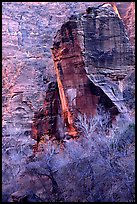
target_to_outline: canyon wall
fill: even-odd
[[[41,137],[47,131],[42,124],[37,121],[41,116],[44,117],[43,123],[49,116],[52,105],[56,107],[56,102],[61,104],[61,101],[48,100],[48,93],[52,92],[54,96],[54,90],[51,91],[52,87],[49,87],[50,83],[56,84],[56,76],[52,56],[50,49],[53,43],[53,39],[61,25],[66,22],[72,14],[85,13],[86,9],[90,6],[102,4],[104,2],[52,2],[3,2],[2,5],[2,83],[2,133],[3,131],[2,140],[2,156],[3,198],[6,200],[10,194],[18,189],[18,185],[16,181],[17,177],[25,170],[26,157],[32,156],[34,141],[31,137],[33,122],[41,125],[38,130],[35,124],[33,130],[41,132]],[[130,5],[130,2],[116,3],[120,11],[121,16],[123,20]],[[79,77],[81,73],[85,84],[89,79],[84,74],[87,70],[78,70]],[[89,88],[85,87],[85,91],[93,98],[93,107],[98,100],[98,96],[92,97]],[[83,67],[83,62],[80,57],[79,61],[73,62],[77,66]],[[68,59],[69,65],[62,64],[68,69],[68,72],[70,72],[69,68],[72,68],[71,61]],[[54,118],[49,126],[49,130],[51,129],[52,125],[56,119],[56,110],[55,108]],[[128,25],[128,20],[132,21],[135,18],[129,14],[126,23]],[[58,121],[62,122],[60,108],[59,110]],[[81,55],[78,43],[76,48],[78,55]],[[67,94],[72,95],[71,87]],[[132,26],[126,26],[129,31]],[[43,116],[43,107],[45,111]],[[77,80],[82,79],[77,77]],[[55,90],[55,96],[57,93]],[[79,96],[81,97],[81,92]],[[82,111],[83,104],[81,108]]]
[[[128,8],[126,12],[126,14],[123,19],[124,22],[127,30],[127,32],[133,47],[134,50],[135,46],[135,2],[132,2]]]
[[[107,110],[116,109],[114,114],[121,112],[127,112],[124,102],[122,86],[123,88],[123,80],[128,73],[134,70],[134,55],[130,41],[127,35],[119,14],[115,12],[113,6],[106,4],[101,6],[89,8],[87,9],[87,13],[78,15],[73,15],[68,22],[62,25],[61,29],[57,33],[54,40],[52,51],[54,61],[54,65],[56,73],[64,120],[68,127],[68,131],[70,135],[75,135],[70,127],[74,126],[74,118],[80,113],[88,115],[95,115],[98,104],[100,103],[105,106]]]
[[[28,135],[30,134],[32,119],[34,115],[43,104],[46,94],[47,86],[46,84],[50,81],[56,81],[53,62],[52,59],[50,49],[52,45],[52,41],[57,31],[64,22],[73,14],[86,11],[86,7],[100,4],[100,2],[66,2],[62,3],[38,2],[3,2],[2,9],[2,60],[3,65],[2,78],[3,78],[2,82],[3,90],[2,88],[3,112],[3,135],[9,135],[9,129],[12,130],[12,134],[22,134]],[[116,3],[120,11],[122,18],[123,18],[130,4],[128,1],[123,3]],[[130,23],[134,17],[131,17]],[[132,25],[127,27],[131,29]],[[16,122],[16,128],[14,127]]]

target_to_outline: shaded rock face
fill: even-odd
[[[50,49],[52,45],[52,40],[55,34],[64,21],[67,21],[68,17],[75,13],[85,12],[86,8],[89,6],[96,6],[104,3],[102,2],[62,2],[61,4],[56,2],[18,2],[3,2],[2,7],[2,60],[3,65],[2,78],[3,76],[2,85],[3,86],[2,93],[3,101],[2,106],[3,110],[3,135],[9,135],[12,128],[12,134],[17,135],[22,133],[26,134],[31,131],[31,126],[34,113],[38,111],[43,104],[46,93],[48,81],[56,81]],[[131,3],[129,2],[115,2],[115,3],[123,20]],[[135,18],[131,18],[130,24],[127,28],[128,30],[134,28],[134,22],[131,21]],[[21,121],[20,116],[23,117],[23,124]],[[128,18],[126,22],[128,26]],[[16,129],[14,124],[14,123],[16,124]]]
[[[34,114],[33,122],[31,128],[31,138],[32,138],[38,142],[33,147],[34,152],[39,151],[38,149],[38,145],[41,141],[45,142],[52,138],[60,140],[64,138],[64,134],[65,126],[62,116],[61,102],[60,99],[59,94],[59,90],[57,84],[57,82],[49,82],[48,89],[46,92],[46,97],[44,101],[43,107],[42,107],[36,112]]]
[[[125,17],[124,15],[124,20],[123,18],[127,31],[127,32],[133,47],[135,50],[135,2],[132,2],[128,8]]]
[[[130,109],[134,114],[135,106],[135,71],[133,71],[127,75],[124,79],[123,82],[124,86],[123,87],[123,98],[124,96],[125,103],[128,109]]]
[[[111,6],[108,5],[107,7],[103,6],[97,9],[92,9],[90,13],[82,20],[83,29],[85,50],[83,50],[84,59],[85,67],[86,72],[89,78],[96,86],[100,87],[103,91],[111,100],[117,107],[119,112],[123,112],[126,111],[123,102],[122,90],[120,86],[122,79],[127,75],[129,71],[134,69],[134,56],[132,48],[124,27],[123,23],[120,18],[116,15]]]
[[[123,93],[120,86],[121,80],[126,76],[129,71],[134,69],[134,55],[122,21],[114,11],[112,6],[108,4],[97,7],[92,7],[87,9],[87,14],[78,15],[72,16],[68,22],[64,24],[58,32],[54,40],[52,52],[56,74],[63,114],[67,116],[67,122],[72,125],[74,118],[79,112],[89,114],[95,114],[98,103],[103,103],[103,105],[107,104],[107,108],[115,107],[117,110],[115,114],[119,112],[123,112],[127,111],[123,101]]]
[[[55,70],[56,70],[58,86],[62,108],[63,115],[66,127],[67,126],[68,126],[69,132],[70,134],[75,135],[75,127],[73,127],[74,119],[73,115],[76,116],[76,113],[81,112],[79,113],[93,114],[98,101],[98,96],[94,94],[94,96],[91,92],[90,89],[91,87],[90,82],[87,76],[84,68],[84,64],[81,53],[81,50],[77,36],[77,29],[76,31],[77,26],[76,22],[68,22],[62,26],[61,30],[57,35],[55,39],[52,52],[53,54]]]
[[[18,185],[15,183],[17,178],[25,168],[26,158],[32,155],[33,149],[32,147],[35,141],[31,137],[33,118],[37,124],[41,124],[42,120],[39,116],[34,119],[34,113],[39,112],[40,108],[45,109],[44,102],[49,81],[57,82],[53,66],[53,61],[51,55],[50,48],[52,45],[53,38],[60,27],[72,14],[77,13],[84,12],[88,6],[98,5],[104,2],[61,2],[63,3],[55,2],[2,2],[2,62],[3,66],[2,71],[2,127],[3,134],[2,143],[2,162],[3,192],[3,198],[5,202],[7,202],[9,195],[18,189]],[[59,137],[64,137],[64,123],[62,120],[62,112],[61,108],[58,108],[58,114],[57,125],[59,133]],[[116,5],[123,20],[127,9],[131,2],[118,2]],[[38,132],[41,136],[33,134],[36,140],[44,134],[50,126],[48,123],[45,130],[45,125],[42,125]],[[91,84],[92,91],[98,88],[92,82]],[[100,98],[101,103],[105,101],[104,96]],[[107,98],[109,102],[111,103],[111,99]],[[95,90],[94,98],[97,93]],[[98,99],[95,98],[95,104]],[[104,94],[102,90],[99,88],[100,91]],[[34,129],[36,127],[34,123]]]
[[[91,90],[90,92],[91,86],[90,82],[86,74],[86,72],[84,68],[84,62],[81,53],[81,49],[78,38],[77,31],[77,23],[74,21],[70,22],[68,22],[62,26],[60,31],[55,38],[52,52],[53,54],[54,64],[57,76],[57,80],[59,85],[59,92],[60,90],[60,83],[61,83],[64,90],[64,94],[68,100],[66,101],[68,102],[70,107],[70,111],[76,112],[76,111],[84,113],[89,114],[93,113],[98,100],[98,98],[96,95],[92,95]],[[65,104],[62,103],[62,107],[63,111],[67,111],[67,109],[65,109]],[[62,94],[60,92],[60,97],[63,101],[62,97]],[[90,104],[92,108],[88,109],[88,107]],[[92,99],[93,103],[90,103]],[[79,102],[83,100],[83,103]],[[85,101],[85,96],[87,97]]]
[[[58,93],[57,84],[53,82],[50,82],[48,89],[46,93],[46,97],[44,101],[43,108],[42,108],[37,112],[34,115],[34,117],[32,127],[32,138],[38,141],[39,142],[42,135],[48,134],[50,137],[50,135],[55,133],[56,129],[57,120],[58,110],[59,105],[58,104]]]

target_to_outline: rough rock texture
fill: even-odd
[[[135,71],[133,71],[130,73],[124,78],[123,83],[124,84],[123,89],[123,95],[125,103],[128,109],[130,109],[134,114],[135,108]]]
[[[85,49],[83,53],[84,56],[85,68],[88,76],[92,82],[103,90],[103,91],[111,100],[116,106],[120,112],[126,111],[123,102],[122,104],[123,99],[122,92],[122,80],[128,73],[130,71],[134,69],[134,56],[132,48],[128,37],[125,30],[123,23],[119,17],[115,15],[113,11],[111,6],[107,7],[110,9],[106,9],[103,5],[102,8],[96,9],[90,12],[87,17],[87,22],[83,18],[83,30],[84,36]],[[92,24],[89,23],[92,18]]]
[[[54,134],[57,128],[56,126],[57,122],[58,110],[59,105],[58,102],[58,93],[57,84],[54,82],[50,82],[48,88],[47,93],[46,91],[46,96],[43,107],[39,111],[34,114],[34,117],[32,127],[32,138],[38,141],[39,143],[39,141],[42,136],[42,135],[47,134],[50,136],[52,134]]]
[[[71,127],[74,119],[79,112],[87,114],[95,114],[97,105],[99,102],[105,104],[109,108],[116,106],[118,112],[127,112],[123,99],[122,81],[129,71],[134,70],[134,56],[132,48],[124,27],[123,23],[119,17],[114,11],[112,5],[106,4],[101,6],[88,8],[86,14],[72,16],[68,22],[64,24],[58,32],[54,40],[52,51],[60,96],[64,118]],[[68,130],[69,134],[73,134],[72,130]]]
[[[13,178],[16,178],[23,169],[24,163],[24,158],[29,156],[32,151],[32,146],[35,142],[31,138],[31,129],[35,112],[37,112],[43,105],[48,87],[47,83],[51,81],[56,81],[50,49],[52,45],[52,40],[59,26],[74,12],[84,11],[87,6],[92,3],[69,2],[63,3],[51,2],[3,2],[2,7],[2,62],[3,66],[2,75],[2,122],[3,140],[2,138],[3,146],[3,187],[3,197],[5,194],[5,200],[7,197],[7,192],[9,194],[15,191],[14,189],[12,183],[14,182]],[[15,166],[15,161],[17,162]]]
[[[51,81],[55,82],[56,78],[53,66],[53,61],[51,55],[50,47],[52,46],[53,37],[62,24],[67,21],[69,17],[73,14],[84,12],[88,6],[97,5],[104,2],[24,2],[3,2],[2,5],[2,81],[2,129],[3,133],[2,144],[2,157],[3,201],[7,202],[9,195],[16,191],[19,187],[16,181],[19,175],[24,171],[26,160],[29,156],[32,156],[33,149],[32,147],[35,141],[31,137],[31,130],[34,117],[34,114],[39,112],[40,108],[45,109],[44,102],[48,88],[48,83]],[[130,2],[118,2],[116,4],[120,10],[120,14],[123,19]],[[57,124],[59,128],[60,136],[64,137],[63,123],[61,118],[62,114],[61,109],[59,109]],[[45,133],[45,128],[41,132]]]
[[[2,92],[3,100],[3,135],[9,135],[11,128],[13,133],[17,134],[30,132],[31,128],[32,119],[34,115],[42,105],[46,94],[47,87],[46,83],[54,78],[55,82],[55,74],[53,70],[53,64],[51,56],[50,48],[52,45],[52,40],[59,26],[68,19],[68,17],[75,13],[84,12],[88,6],[97,5],[104,2],[66,2],[62,3],[52,2],[54,3],[46,2],[3,2],[2,7],[2,45],[3,49],[2,53],[3,73],[2,71],[3,82],[2,80],[3,86]],[[131,2],[115,2],[123,19]],[[23,117],[23,123],[22,123],[18,114],[24,110]],[[15,130],[14,119],[16,124],[16,128]],[[127,27],[130,29],[134,26]],[[18,110],[16,114],[16,109]]]
[[[124,17],[123,21],[124,21],[127,31],[129,37],[133,47],[135,50],[135,2],[132,2],[128,8],[125,16]]]
[[[75,22],[68,22],[62,26],[55,39],[52,50],[54,60],[54,64],[57,76],[57,79],[60,96],[62,108],[63,115],[66,126],[68,126],[68,133],[75,136],[75,127],[73,127],[74,121],[72,114],[75,116],[76,112],[80,112],[84,113],[89,114],[93,113],[95,109],[94,106],[96,106],[98,100],[98,96],[94,95],[90,92],[90,82],[86,74],[81,53],[81,48],[80,48],[77,36],[76,26],[77,26]],[[93,103],[90,103],[92,99]],[[89,106],[91,107],[89,110]],[[86,100],[85,98],[86,95]]]

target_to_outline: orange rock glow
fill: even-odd
[[[64,90],[60,77],[59,71],[57,67],[57,63],[55,62],[54,61],[55,72],[56,70],[57,79],[58,87],[60,96],[62,109],[64,121],[66,126],[68,130],[68,134],[72,136],[76,136],[77,134],[76,128],[75,128],[73,124],[74,124],[73,118],[70,112],[67,100],[65,94]]]
[[[121,17],[115,3],[114,2],[110,2],[110,3],[112,6],[116,14],[117,14],[120,19]]]

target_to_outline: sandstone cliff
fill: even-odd
[[[135,47],[135,2],[132,2],[128,8],[125,17],[124,15],[124,20],[123,18],[126,27],[127,29],[128,35],[132,44],[133,48]]]
[[[100,6],[88,8],[86,14],[72,16],[68,22],[64,24],[58,32],[54,40],[52,51],[54,61],[54,65],[57,77],[58,86],[62,108],[63,115],[65,123],[68,124],[68,131],[70,135],[73,135],[73,130],[69,127],[74,125],[74,119],[79,112],[88,115],[96,113],[97,105],[100,103],[110,110],[115,108],[115,112],[113,111],[114,115],[120,112],[127,112],[123,96],[123,83],[122,81],[129,72],[134,69],[134,56],[132,48],[121,18],[115,12],[113,7],[109,4],[104,4]]]
[[[50,81],[56,81],[50,49],[52,45],[52,41],[55,34],[59,28],[72,14],[76,13],[85,12],[86,8],[90,6],[96,6],[105,2],[64,2],[60,3],[40,2],[3,2],[2,7],[2,61],[3,65],[2,78],[3,87],[2,92],[2,104],[3,112],[2,116],[3,124],[3,135],[7,136],[11,134],[11,128],[13,137],[21,134],[26,135],[30,135],[32,120],[34,116],[34,112],[37,112],[39,108],[43,105],[46,94],[47,86],[46,84]],[[115,3],[122,19],[125,17],[131,3],[129,2],[115,2]],[[132,29],[134,34],[134,14],[135,6],[132,7],[133,12],[129,13],[127,20],[124,21],[127,26],[128,32]],[[129,18],[130,24],[128,21]]]
[[[109,27],[100,23],[101,19],[97,19],[93,17],[94,11],[90,15],[90,8],[87,16],[85,12],[88,7],[97,6],[104,2],[2,2],[2,61],[3,65],[2,76],[2,134],[2,163],[3,201],[7,202],[12,193],[19,189],[22,190],[12,195],[14,201],[25,199],[30,196],[30,202],[41,200],[30,191],[30,189],[45,201],[49,202],[56,200],[55,182],[51,175],[52,180],[46,176],[44,169],[47,161],[38,158],[38,163],[34,160],[34,167],[45,173],[39,175],[35,168],[28,175],[27,167],[31,166],[31,158],[37,159],[37,153],[34,158],[33,151],[36,150],[40,152],[40,156],[44,149],[48,148],[47,143],[53,139],[55,134],[57,139],[63,139],[68,132],[75,136],[78,134],[73,122],[78,111],[89,114],[95,114],[98,102],[102,104],[106,104],[106,108],[115,107],[114,114],[118,113],[120,92],[118,94],[116,104],[114,101],[114,96],[106,86],[98,81],[96,70],[102,70],[101,75],[105,77],[105,83],[118,90],[116,75],[119,75],[119,69],[116,73],[112,70],[118,68],[112,66],[108,77],[105,70],[110,62],[111,53],[106,53],[108,46],[104,38],[101,43],[98,35],[103,34],[105,39],[104,31],[110,38]],[[90,185],[90,178],[87,179],[88,175],[92,177],[92,170],[86,157],[91,158],[91,152],[95,163],[99,156],[97,152],[92,152],[97,148],[94,147],[88,155],[88,149],[82,149],[82,145],[71,139],[65,143],[59,145],[60,149],[59,154],[55,154],[54,148],[51,147],[50,158],[54,157],[52,163],[57,184],[62,177],[62,181],[57,185],[63,196],[62,201],[97,201],[98,197],[96,193],[97,184],[100,180],[100,176],[105,174],[99,174],[98,169],[102,169],[102,166],[92,168],[97,174],[94,183],[96,187]],[[131,82],[134,78],[134,74],[129,77],[124,78],[127,72],[132,66],[127,66],[128,60],[126,57],[130,54],[129,64],[131,65],[132,53],[130,50],[130,46],[121,21],[118,17],[114,21],[116,15],[111,8],[109,12],[104,8],[104,12],[114,14],[114,19],[112,18],[109,25],[111,29],[120,31],[125,37],[119,37],[115,36],[117,52],[122,56],[117,55],[119,68],[122,69],[122,76],[119,86],[121,91],[123,87],[123,96],[129,111],[130,108],[134,113],[134,105],[132,99],[134,95],[134,86]],[[68,57],[59,63],[58,56],[55,60],[56,73],[54,69],[53,61],[50,49],[53,43],[53,38],[62,24],[62,33],[58,32],[57,36],[65,41],[60,44],[65,45],[65,49],[60,50],[59,57]],[[95,56],[93,50],[88,49],[88,23],[92,19],[92,27],[97,21],[97,26],[101,25],[102,33],[101,30],[97,33],[90,31],[94,28],[89,26],[89,30],[96,41],[98,47],[103,48],[103,53],[98,53],[95,45]],[[117,8],[122,19],[124,18],[131,2],[116,2]],[[125,25],[130,21],[127,31],[131,30],[134,37],[134,16],[129,12]],[[95,62],[102,54],[106,54],[107,58],[102,67]],[[127,171],[132,174],[129,169],[134,169],[134,162],[125,164]],[[91,195],[86,187],[87,181],[90,188],[91,186],[95,195]],[[72,167],[79,165],[79,169],[80,173],[76,176],[78,168],[71,174]],[[119,64],[121,59],[125,63],[126,71]],[[106,180],[109,180],[106,173],[105,179],[101,182],[106,182],[106,189],[109,191]],[[125,40],[123,46],[119,47],[120,40]],[[122,86],[122,77],[126,81],[127,85]],[[92,142],[83,144],[84,147],[91,146]],[[73,194],[75,190],[75,185],[81,188]],[[39,146],[35,145],[35,140],[40,141]],[[83,48],[88,50],[89,53],[84,54]],[[84,187],[86,193],[80,197]],[[95,8],[95,12],[101,13],[100,9]],[[58,79],[58,89],[56,85],[56,74]],[[70,19],[68,18],[73,14],[78,14]],[[91,76],[94,69],[95,79]],[[132,147],[128,150],[131,157]],[[83,44],[83,33],[86,41]],[[114,46],[114,42],[110,40],[110,44]],[[86,65],[91,62],[90,69]],[[79,15],[82,11],[86,16]],[[81,174],[84,176],[81,184]],[[87,96],[87,103],[85,99],[85,93]],[[62,76],[62,70],[66,73]],[[86,176],[86,168],[89,170]],[[52,193],[52,181],[54,188]],[[117,62],[115,58],[113,65]],[[104,170],[105,171],[106,164],[104,163]],[[71,175],[74,176],[70,182]],[[128,84],[132,86],[130,90]],[[129,102],[128,93],[131,100]],[[70,174],[66,174],[68,169]],[[114,201],[112,197],[111,196],[110,200]],[[126,201],[130,195],[127,195]],[[114,29],[113,28],[113,23],[115,23]],[[132,7],[133,11],[136,7]],[[73,70],[75,74],[71,74]],[[58,41],[56,36],[55,41]],[[123,180],[125,179],[123,173]],[[114,89],[114,93],[117,94]],[[76,102],[78,109],[76,108]],[[63,114],[62,110],[65,110]],[[45,158],[44,152],[43,158]],[[102,189],[100,188],[100,194]]]

